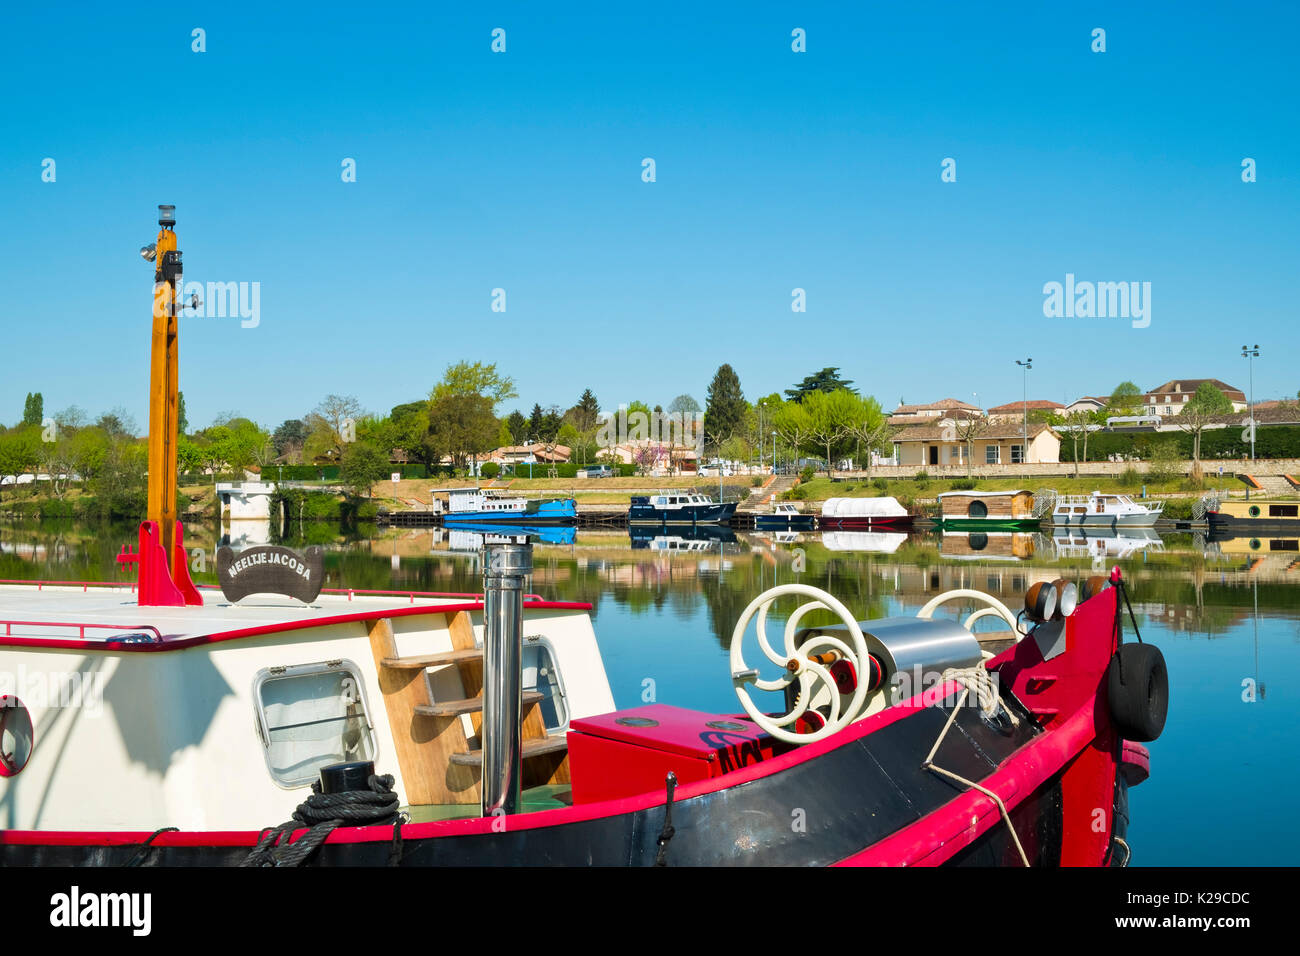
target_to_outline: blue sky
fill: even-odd
[[[521,406],[569,405],[589,386],[605,406],[703,394],[718,364],[732,363],[749,398],[780,390],[830,364],[887,405],[953,396],[992,406],[1021,397],[1020,357],[1033,356],[1029,397],[1069,401],[1131,379],[1146,389],[1174,377],[1216,377],[1246,389],[1242,343],[1261,344],[1254,386],[1258,399],[1296,395],[1300,130],[1293,41],[1300,23],[1295,4],[1210,7],[1184,4],[1074,4],[865,6],[661,3],[623,14],[602,5],[249,5],[6,9],[0,16],[0,282],[8,360],[0,382],[0,421],[18,419],[26,391],[41,390],[49,413],[75,403],[93,414],[119,404],[145,422],[151,271],[135,251],[154,238],[157,202],[176,203],[187,280],[261,283],[259,325],[208,317],[183,320],[180,377],[193,427],[235,410],[269,425],[303,414],[328,392],[354,394],[372,412],[423,396],[453,360],[492,361],[517,380]],[[1151,282],[1151,326],[1135,330],[1125,318],[1045,318],[1042,287],[1070,273],[1079,280]],[[791,289],[806,289],[807,312],[791,313]],[[1256,160],[1258,182],[1241,182],[1242,158]],[[506,29],[506,53],[491,53],[491,30]],[[791,52],[793,28],[806,29],[807,53]],[[357,182],[341,182],[342,159],[356,159]],[[956,159],[957,182],[940,182],[944,158]],[[506,289],[506,313],[492,312],[492,289]],[[642,182],[642,158],[655,159],[657,182]],[[206,30],[206,53],[191,52],[194,27]],[[1090,50],[1095,27],[1106,29],[1106,53]],[[55,159],[56,182],[41,182],[43,159]]]

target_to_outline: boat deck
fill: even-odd
[[[310,606],[286,598],[268,597],[238,604],[227,601],[217,587],[200,587],[205,602],[203,606],[140,608],[131,585],[0,583],[0,643],[6,638],[49,638],[109,641],[129,640],[167,643],[263,628],[283,628],[286,624],[317,625],[339,618],[356,619],[388,612],[402,616],[440,607],[480,603],[480,596],[385,592],[373,593],[350,591],[322,593]]]

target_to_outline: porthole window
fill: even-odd
[[[375,734],[369,717],[359,668],[348,660],[262,669],[254,678],[253,697],[256,709],[257,729],[263,745],[268,770],[277,785],[286,788],[306,787],[318,778],[319,769],[329,764],[376,759]]]
[[[987,517],[988,513],[987,505],[982,500],[973,500],[968,507],[968,517],[978,519]]]
[[[567,729],[569,716],[564,688],[550,647],[545,638],[529,636],[525,641],[522,653],[522,682],[524,691],[535,691],[544,694],[539,704],[544,723],[549,734]]]
[[[1256,517],[1260,517],[1261,511],[1259,507],[1255,505],[1251,505],[1248,510],[1249,516],[1253,518]]]
[[[29,712],[20,699],[12,695],[0,695],[0,777],[14,777],[24,769],[31,755],[34,738],[33,726]]]
[[[1252,538],[1249,542],[1249,546],[1251,550],[1257,550],[1261,547],[1261,543],[1259,539]]]

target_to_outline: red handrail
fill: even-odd
[[[77,628],[79,638],[85,639],[85,632],[86,628],[109,630],[124,632],[143,631],[149,631],[153,632],[155,643],[161,643],[164,639],[157,627],[145,624],[135,625],[118,625],[76,622],[42,621],[2,620],[5,627],[5,636],[12,636],[12,626],[60,627]],[[51,635],[35,635],[45,637]]]

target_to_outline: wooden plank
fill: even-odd
[[[415,707],[429,703],[423,668],[384,666],[387,660],[409,661],[398,654],[391,621],[382,617],[371,624],[368,635],[408,801],[412,805],[443,804],[471,804],[481,801],[479,774],[468,766],[451,764],[450,757],[469,747],[459,717],[415,718]]]
[[[415,713],[420,716],[432,717],[441,716],[457,716],[477,712],[481,712],[483,704],[482,695],[458,700],[448,700],[415,706]],[[524,692],[524,705],[530,705],[543,700],[543,695],[539,692]]]
[[[535,757],[567,751],[567,739],[563,736],[556,736],[523,741],[522,755],[525,760]],[[452,755],[451,760],[454,765],[482,768],[483,754],[481,750],[473,750]]]
[[[460,664],[482,659],[482,650],[470,648],[461,650],[421,655],[401,656],[394,654],[383,659],[379,664],[385,668],[421,671],[427,668],[449,664]]]

